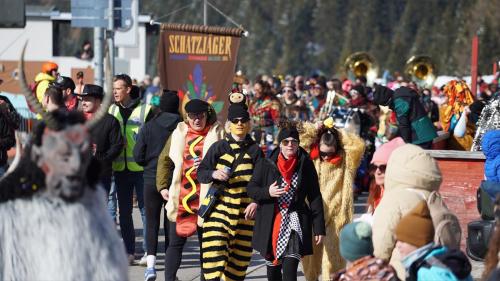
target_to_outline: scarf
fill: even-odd
[[[293,174],[297,165],[297,156],[295,155],[289,158],[290,159],[285,159],[285,158],[281,152],[278,157],[278,160],[277,165],[280,172],[283,177],[288,185],[286,190],[288,190]]]

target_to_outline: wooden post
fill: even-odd
[[[478,71],[477,73],[478,59],[478,46],[479,42],[477,33],[475,34],[472,40],[472,47],[471,68],[471,87],[472,93],[475,97],[477,94],[477,77]]]

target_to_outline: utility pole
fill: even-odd
[[[473,36],[472,43],[471,66],[471,90],[474,97],[478,96],[477,95],[477,85],[478,69],[477,71],[478,63],[478,58],[479,40],[478,36],[479,32],[478,32]]]
[[[108,16],[108,24],[107,37],[108,49],[110,58],[111,66],[110,65],[112,75],[114,76],[115,72],[115,64],[114,43],[114,0],[108,0],[109,5]]]
[[[203,21],[204,19],[203,23],[206,27],[207,23],[207,0],[203,0]]]
[[[95,68],[94,77],[94,82],[96,85],[103,86],[104,84],[103,80],[104,74],[103,58],[104,42],[104,29],[100,27],[94,27],[94,64]]]

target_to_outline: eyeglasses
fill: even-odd
[[[192,120],[201,119],[203,119],[206,115],[206,113],[204,112],[200,113],[187,113],[188,118]]]
[[[230,120],[230,122],[234,124],[238,124],[240,122],[243,124],[249,121],[249,118],[243,117],[245,118],[235,118]]]
[[[319,152],[320,156],[320,157],[324,158],[326,158],[324,157],[329,158],[335,155],[336,152],[335,151],[331,152],[325,152],[321,151]]]
[[[298,145],[299,141],[298,143],[298,140],[292,139],[285,139],[281,141],[281,144],[284,146],[288,146],[290,144],[294,145]]]
[[[370,164],[370,170],[374,172],[378,169],[381,171],[379,172],[385,173],[387,165],[385,164],[380,165]]]

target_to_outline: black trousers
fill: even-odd
[[[165,248],[169,244],[168,235],[168,220],[166,216],[166,212],[163,206],[164,202],[163,198],[154,185],[150,184],[144,184],[144,202],[145,206],[146,228],[146,243],[147,247],[146,251],[148,255],[155,255],[156,257],[157,252],[158,240],[159,228],[162,209],[164,213],[164,222],[163,220],[165,239]]]
[[[284,257],[281,265],[273,266],[267,266],[267,277],[269,281],[297,281],[297,272],[299,261],[298,259],[291,257]]]
[[[166,249],[165,260],[165,281],[175,281],[177,272],[180,266],[182,260],[182,256],[183,248],[188,238],[178,236],[176,232],[176,222],[169,222],[168,231],[169,243]],[[199,259],[201,264],[202,253],[201,255],[202,228],[198,227],[197,232],[198,239],[199,243],[200,253]],[[201,271],[201,267],[200,265],[201,280],[204,280],[203,275]]]

